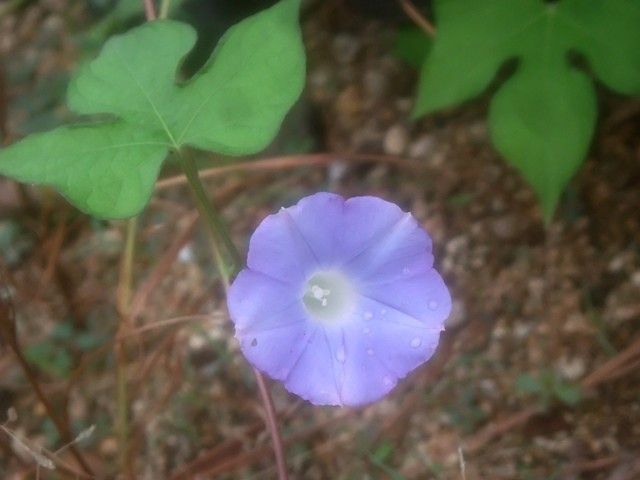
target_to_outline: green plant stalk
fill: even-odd
[[[225,289],[228,289],[230,277],[236,272],[240,270],[242,263],[241,256],[232,241],[224,222],[219,213],[209,201],[203,186],[200,180],[199,175],[195,162],[191,156],[186,152],[181,151],[179,156],[183,170],[186,176],[200,215],[206,223],[209,232],[212,238],[213,251],[217,265],[225,285]],[[224,254],[219,244],[223,245],[227,255],[231,261],[231,265],[227,265]]]
[[[162,0],[160,7],[159,14],[159,19],[166,19],[168,16],[169,11],[171,7],[171,0]]]
[[[208,200],[206,193],[202,184],[194,160],[187,154],[180,151],[180,160],[198,209],[201,216],[205,221],[212,238],[213,251],[217,267],[223,279],[225,286],[225,291],[228,291],[230,277],[241,269],[242,265],[241,255],[233,243],[225,224],[220,214]],[[265,422],[271,437],[279,480],[288,480],[284,451],[272,399],[266,382],[259,370],[253,368],[261,398],[266,414]],[[222,242],[228,254],[234,261],[230,268],[225,264],[218,242]]]
[[[124,338],[130,325],[129,310],[131,302],[131,290],[133,279],[133,263],[135,255],[135,243],[138,227],[137,217],[133,217],[127,221],[125,246],[122,258],[118,294],[118,307],[120,318],[115,346],[116,365],[116,429],[118,440],[119,463],[122,471],[128,471],[128,452],[129,418],[127,380],[127,358]]]

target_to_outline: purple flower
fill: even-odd
[[[379,399],[392,390],[398,381],[433,355],[451,307],[451,297],[441,277],[433,268],[432,241],[411,214],[403,212],[398,206],[375,197],[356,197],[346,200],[335,194],[319,193],[302,199],[296,204],[264,219],[251,238],[246,269],[240,272],[229,290],[229,309],[243,353],[255,367],[282,382],[288,390],[317,405],[362,405]]]

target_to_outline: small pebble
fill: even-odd
[[[384,95],[388,88],[388,79],[381,71],[370,69],[364,73],[363,80],[364,90],[369,100],[380,100]]]
[[[334,56],[339,63],[344,64],[349,64],[354,60],[360,49],[359,39],[351,35],[345,34],[337,34],[333,40],[332,49]]]
[[[416,140],[410,145],[409,150],[409,157],[417,159],[427,157],[433,150],[435,146],[435,141],[431,135],[423,135]]]
[[[401,155],[406,149],[408,141],[408,133],[405,127],[399,124],[391,127],[387,132],[384,139],[383,146],[385,153],[392,155]]]
[[[584,360],[579,357],[575,357],[570,359],[566,357],[559,359],[558,366],[559,371],[563,378],[572,381],[576,380],[583,376],[586,370],[586,366]]]
[[[464,324],[468,319],[464,303],[458,300],[453,300],[451,313],[445,322],[445,329],[454,328],[458,327]]]

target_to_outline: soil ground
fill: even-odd
[[[544,226],[532,191],[492,148],[486,125],[488,94],[469,104],[416,121],[409,117],[418,72],[393,55],[395,25],[362,15],[331,0],[305,16],[304,31],[309,63],[307,90],[268,155],[279,155],[262,169],[250,167],[206,180],[213,201],[222,206],[238,245],[245,245],[252,230],[267,214],[314,191],[329,190],[348,196],[371,193],[393,201],[415,214],[433,238],[437,265],[452,290],[455,305],[436,356],[382,401],[362,409],[318,408],[296,399],[275,383],[273,389],[292,479],[571,479],[634,480],[640,473],[640,102],[599,89],[600,119],[587,161],[567,190],[552,223]],[[207,243],[184,185],[163,185],[139,221],[133,295],[137,309],[126,348],[130,418],[126,449],[114,428],[117,416],[114,336],[118,326],[118,284],[125,223],[93,221],[77,212],[50,190],[22,188],[0,179],[0,246],[2,250],[3,306],[13,305],[21,347],[56,411],[66,411],[75,434],[95,428],[76,446],[106,479],[134,473],[142,479],[181,478],[275,479],[271,449],[253,376],[235,341]],[[75,35],[89,18],[82,2],[47,1],[28,5],[0,18],[0,50],[5,85],[2,103],[8,140],[58,124],[69,116],[62,105],[65,83],[82,53]],[[1,478],[35,478],[39,449],[57,450],[63,444],[6,342],[0,346],[0,413],[8,412],[0,442]],[[335,153],[321,158],[299,155],[293,168],[281,154],[309,149]],[[53,472],[41,467],[40,478],[68,478],[60,466]],[[56,454],[58,461],[74,466],[68,448]]]

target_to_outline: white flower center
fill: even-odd
[[[333,322],[345,318],[352,308],[354,303],[354,294],[353,289],[350,283],[342,273],[335,271],[320,271],[312,275],[306,283],[303,298],[303,302],[308,312],[317,320]]]

